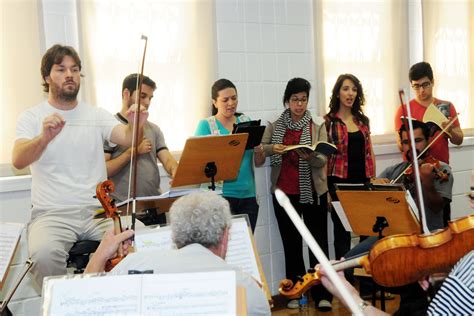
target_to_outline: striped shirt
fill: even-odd
[[[443,283],[440,289],[429,305],[427,313],[429,315],[474,315],[474,250],[471,250],[468,254],[463,257],[455,266],[449,275]]]

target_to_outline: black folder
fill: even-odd
[[[245,149],[252,149],[260,144],[265,130],[265,126],[260,126],[260,120],[256,120],[252,121],[242,122],[234,125],[233,129],[232,134],[244,133],[248,133],[249,135],[246,145]]]

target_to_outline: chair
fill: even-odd
[[[88,263],[90,254],[95,252],[95,251],[99,245],[100,241],[83,240],[75,243],[69,252],[69,257],[67,262],[67,266],[75,269],[73,274],[81,274],[84,270]]]

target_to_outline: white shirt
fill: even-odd
[[[42,123],[45,117],[57,112],[65,119],[66,123],[62,130],[49,144],[39,159],[31,164],[32,182],[32,200],[33,210],[44,210],[61,208],[65,206],[86,205],[97,205],[98,201],[94,199],[96,184],[107,179],[105,160],[103,152],[103,145],[105,140],[109,141],[113,127],[119,124],[112,114],[100,108],[90,106],[81,101],[73,110],[64,111],[51,106],[46,100],[38,105],[31,108],[22,113],[18,120],[16,131],[16,139],[32,139],[42,133]]]

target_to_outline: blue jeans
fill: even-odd
[[[243,198],[223,197],[228,201],[230,205],[231,213],[234,215],[247,214],[249,218],[251,227],[253,233],[257,224],[259,206],[257,202],[255,197],[247,198]]]

